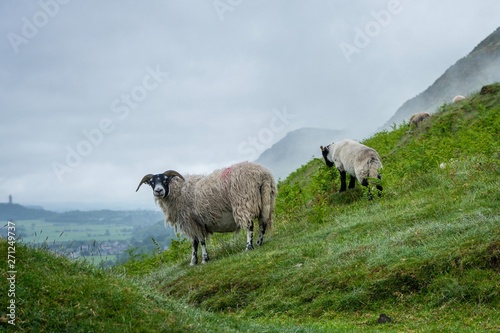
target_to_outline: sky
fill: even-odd
[[[450,66],[463,57],[500,25],[498,0],[360,0],[356,1],[236,0],[131,1],[61,0],[7,0],[0,3],[0,202],[7,202],[9,194],[17,204],[42,206],[52,210],[89,209],[157,209],[150,189],[135,190],[143,175],[174,169],[182,174],[204,173],[242,161],[253,160],[291,131],[304,127],[346,130],[351,138],[360,140],[367,137],[387,121],[404,102],[427,88]]]

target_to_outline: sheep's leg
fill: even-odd
[[[263,240],[267,225],[268,224],[262,221],[259,221],[259,235],[256,243],[259,247],[260,246],[263,244]]]
[[[202,264],[204,264],[208,262],[209,260],[209,256],[206,249],[206,244],[205,240],[203,240],[199,243],[201,244],[202,256]]]
[[[346,190],[346,171],[340,171],[339,169],[341,182],[341,187],[339,192],[347,191]]]
[[[362,185],[367,187],[368,191],[368,199],[371,200],[373,199],[373,196],[371,192],[371,187],[372,187],[368,179],[363,179],[362,184]],[[382,186],[379,184],[377,184],[376,187],[377,188],[379,197],[381,197],[382,193]],[[381,180],[381,176],[379,174],[378,179]]]
[[[197,264],[198,262],[197,254],[199,242],[197,238],[193,238],[192,243],[192,249],[193,249],[191,262],[190,265],[193,266]]]
[[[356,177],[351,175],[350,175],[350,180],[348,188],[351,189],[355,187],[355,183]]]
[[[382,191],[383,189],[381,185],[379,184],[377,184],[376,187],[379,192],[378,194],[380,198],[382,195]],[[381,175],[378,175],[378,179],[380,180],[382,179]]]
[[[368,193],[368,200],[372,200],[373,198],[373,196],[371,192],[371,187],[369,182],[367,178],[363,179],[362,184],[363,186],[367,187]]]
[[[253,244],[253,238],[254,224],[252,220],[248,230],[247,231],[247,241],[246,250],[250,250],[254,249]]]

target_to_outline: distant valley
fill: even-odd
[[[73,258],[84,258],[105,266],[112,266],[117,261],[126,261],[131,254],[151,253],[157,249],[152,238],[164,249],[170,245],[170,239],[177,237],[172,228],[165,229],[161,212],[144,210],[128,211],[99,210],[93,211],[81,211],[55,212],[38,207],[27,207],[14,203],[0,203],[0,236],[6,238],[7,234],[6,221],[12,221],[15,225],[15,233],[18,240],[30,245],[47,247],[58,253]]]

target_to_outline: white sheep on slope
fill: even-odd
[[[362,186],[367,186],[370,192],[369,185],[372,179],[382,179],[378,171],[382,166],[381,160],[377,152],[373,149],[353,140],[346,139],[335,143],[333,143],[325,147],[320,147],[327,166],[332,167],[334,164],[340,173],[341,183],[340,193],[346,190],[346,174],[348,173],[350,176],[349,188],[354,188],[356,178]],[[382,191],[382,187],[379,183],[375,183],[376,187],[379,191]]]
[[[419,112],[421,113],[416,113],[411,116],[409,120],[409,126],[414,125],[418,128],[419,124],[425,121],[431,117],[431,116],[429,113],[425,112]]]
[[[226,168],[217,170],[206,176],[198,175],[188,175],[184,177],[177,172],[172,170],[156,175],[149,174],[143,177],[136,191],[144,184],[149,184],[152,188],[156,201],[165,215],[165,221],[178,228],[192,240],[192,253],[191,266],[198,263],[197,252],[200,243],[202,251],[202,263],[208,262],[209,258],[206,248],[206,238],[213,233],[220,233],[235,232],[244,228],[247,232],[247,250],[253,249],[253,237],[254,219],[259,218],[259,236],[256,245],[262,245],[266,228],[272,225],[277,187],[272,175],[269,170],[258,164],[247,162],[243,162]]]

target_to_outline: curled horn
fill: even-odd
[[[167,170],[169,171],[165,171],[163,174],[170,177],[171,176],[177,176],[181,178],[183,180],[185,180],[183,176],[177,172],[173,170]]]
[[[144,176],[138,186],[136,190],[136,192],[137,192],[141,185],[148,182],[153,176],[152,174],[148,174]]]

